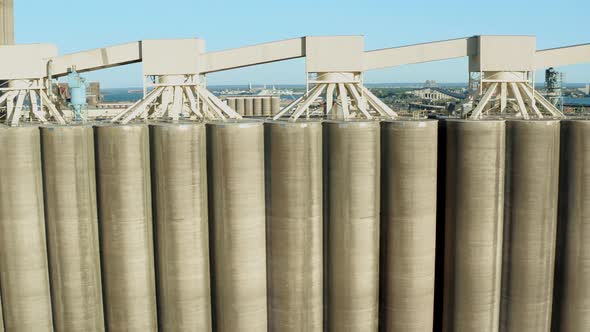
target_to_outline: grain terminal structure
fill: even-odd
[[[584,268],[590,253],[585,236],[589,224],[590,118],[565,118],[531,87],[530,74],[535,69],[590,61],[590,44],[536,51],[534,36],[481,36],[364,52],[363,36],[324,36],[300,38],[207,53],[201,39],[147,40],[59,56],[56,47],[46,44],[0,46],[0,80],[8,81],[8,88],[1,88],[0,105],[5,120],[0,133],[0,331],[459,331],[566,331],[589,331],[590,272]],[[480,88],[476,107],[461,119],[408,119],[400,116],[363,86],[363,72],[383,67],[469,56],[471,72],[479,72]],[[155,77],[144,98],[113,117],[99,121],[75,122],[67,111],[54,106],[47,86],[58,76],[141,62],[144,77]],[[208,73],[305,56],[309,90],[301,97],[280,110],[272,97],[230,98],[225,102],[207,90],[203,77]],[[309,105],[323,98],[321,114],[311,114]],[[9,0],[0,17],[11,17]]]

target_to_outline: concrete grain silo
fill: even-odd
[[[212,270],[212,294],[214,330],[222,332],[231,331],[267,331],[266,241],[264,163],[264,144],[263,123],[258,121],[229,121],[227,122],[211,122],[207,126],[209,197]]]
[[[4,328],[8,331],[53,331],[45,225],[40,140],[39,128],[33,126],[19,127],[0,126],[0,198],[0,260],[0,281],[3,310]]]
[[[590,120],[586,119],[562,120],[561,133],[561,152],[560,175],[559,204],[559,216],[558,220],[555,285],[555,292],[552,323],[554,331],[576,332],[590,330],[590,307],[588,303],[590,296],[590,243],[587,238],[590,231],[590,157]]]
[[[277,115],[280,111],[281,109],[280,102],[280,97],[275,97],[274,95],[271,99],[271,115],[273,116]]]
[[[227,100],[227,103],[230,108],[236,111],[237,111],[236,106],[236,98],[230,97],[229,97],[225,100]]]
[[[269,96],[267,97],[263,97],[262,100],[262,116],[267,117],[272,115],[272,110],[271,97]]]
[[[206,148],[206,141],[205,125],[198,123],[158,123],[150,126],[151,152],[156,243],[156,254],[158,287],[159,329],[166,331],[211,331],[211,306],[209,272],[209,245],[207,199]]]
[[[101,243],[103,286],[106,326],[109,331],[157,331],[156,292],[153,241],[149,143],[149,131],[146,125],[134,124],[132,125],[110,125],[98,126],[95,130],[97,185],[99,221],[101,236]]]
[[[446,207],[444,304],[443,331],[469,331],[490,332],[497,331],[499,323],[502,252],[505,158],[505,122],[501,120],[484,120],[480,121],[462,120],[446,120],[446,191],[445,195]]]
[[[45,210],[47,231],[54,326],[59,331],[104,331],[104,323],[101,276],[99,234],[98,230],[95,169],[94,140],[93,127],[84,125],[50,126],[41,128],[45,201]]]
[[[552,303],[557,214],[559,163],[559,138],[560,124],[558,120],[509,120],[506,124],[506,167],[502,283],[502,297],[500,319],[500,331],[549,332],[551,327],[551,307]]]
[[[242,97],[240,97],[235,99],[236,107],[236,112],[241,115],[244,115],[245,105],[245,99]]]
[[[296,122],[270,121],[265,124],[267,208],[267,239],[269,322],[269,331],[322,331],[323,325],[323,189],[322,150],[322,123],[318,121],[302,121]]]
[[[381,278],[380,325],[386,331],[433,331],[433,321],[436,231],[437,175],[437,142],[438,122],[434,120],[397,120],[382,122],[382,158],[381,251],[380,274]]]
[[[4,325],[2,309],[2,301],[0,297],[0,332],[4,332]]]
[[[253,116],[262,116],[263,113],[262,108],[263,98],[261,97],[255,97],[253,101]]]
[[[328,277],[327,278],[327,322],[329,331],[376,331],[378,326],[379,260],[380,166],[380,122],[362,120],[360,121],[324,121],[327,187],[325,192],[327,196],[327,224],[328,240],[326,260]]]
[[[244,115],[249,117],[252,116],[253,116],[254,102],[254,101],[253,97],[247,97],[246,99],[245,97]]]

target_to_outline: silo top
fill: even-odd
[[[266,120],[265,123],[270,125],[274,125],[282,127],[299,127],[303,128],[307,127],[311,125],[320,125],[324,121],[320,119],[298,119],[297,121],[281,120]]]
[[[346,128],[346,127],[367,128],[372,128],[378,126],[380,126],[380,121],[376,120],[360,119],[358,119],[353,120],[324,120],[324,124],[325,123],[329,125],[334,125],[334,126]]]
[[[224,128],[222,127],[231,127],[233,128],[238,127],[243,128],[254,127],[263,125],[264,122],[260,120],[254,119],[230,119],[232,120],[228,120],[224,121],[218,120],[207,122],[207,126],[208,125]]]
[[[414,128],[429,127],[434,127],[438,126],[438,120],[434,119],[398,119],[394,120],[383,120],[382,123],[388,127]]]

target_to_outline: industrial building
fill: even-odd
[[[464,96],[452,92],[444,89],[433,87],[427,87],[419,89],[408,92],[417,97],[431,101],[458,101],[464,99]]]
[[[568,118],[533,87],[532,71],[590,61],[590,44],[537,51],[535,36],[478,36],[366,51],[363,36],[308,36],[207,53],[203,39],[144,40],[63,55],[51,44],[10,45],[13,27],[0,24],[0,81],[7,82],[0,89],[0,331],[458,331],[590,331],[590,284],[588,232],[590,225],[590,117]],[[404,118],[365,88],[364,71],[468,56],[470,78],[479,88],[472,97],[475,106],[456,118]],[[272,97],[229,97],[223,101],[207,89],[206,74],[295,58],[306,58],[307,93],[283,107]],[[124,109],[100,109],[96,119],[88,114],[84,72],[141,62],[145,97]],[[56,105],[52,85],[57,77],[67,77],[69,105]],[[2,22],[12,22],[12,0],[0,2]]]

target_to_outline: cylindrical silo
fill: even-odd
[[[253,101],[253,116],[262,116],[262,100],[264,100],[260,97],[255,97]]]
[[[253,115],[254,103],[254,99],[251,97],[246,97],[245,100],[244,115],[247,116],[251,116]]]
[[[45,209],[50,268],[50,275],[54,324],[57,331],[104,331],[104,323],[97,210],[93,128],[86,125],[74,125],[70,126],[49,126],[41,128],[45,201]]]
[[[229,107],[235,111],[236,111],[236,98],[229,97],[225,100],[227,100],[227,103]]]
[[[236,112],[241,115],[244,115],[245,103],[245,101],[243,97],[242,97],[234,99],[236,100]]]
[[[590,119],[562,120],[561,133],[561,152],[559,202],[559,219],[558,219],[555,286],[555,293],[553,311],[553,331],[578,332],[590,330],[590,244],[588,237],[590,230]]]
[[[155,209],[156,244],[158,285],[159,328],[164,331],[211,331],[211,317],[209,271],[209,252],[208,229],[205,125],[197,123],[159,123],[151,126],[151,154]]]
[[[318,121],[286,122],[270,121],[266,123],[265,138],[266,149],[267,223],[267,235],[269,331],[322,331],[323,321],[323,241],[322,142],[322,124]]]
[[[39,128],[34,126],[12,127],[0,126],[0,283],[4,317],[4,326],[7,331],[52,331],[53,327],[46,241]]]
[[[227,122],[215,122],[208,124],[208,153],[210,225],[212,260],[212,286],[214,318],[214,329],[221,332],[232,331],[267,331],[267,308],[265,203],[263,123],[258,121]]]
[[[274,116],[278,114],[279,113],[281,108],[280,103],[280,97],[275,97],[277,96],[271,98],[271,115]]]
[[[262,100],[262,114],[260,115],[267,117],[267,116],[271,116],[272,112],[271,98],[270,96],[268,97],[263,97]]]
[[[382,127],[382,183],[381,260],[380,264],[381,286],[381,299],[380,303],[381,325],[385,331],[432,331],[433,327],[434,286],[435,270],[437,183],[437,142],[438,122],[434,120],[403,120],[383,122]]]
[[[551,327],[551,307],[552,303],[557,214],[559,163],[559,144],[560,124],[558,120],[511,120],[506,122],[506,166],[502,282],[502,297],[500,317],[500,331],[549,332]]]
[[[435,278],[434,308],[433,327],[433,331],[442,331],[443,314],[444,300],[443,302],[444,288],[444,278],[445,219],[445,212],[446,200],[445,198],[446,184],[446,122],[443,118],[439,118],[438,124],[437,159],[437,211],[436,234]]]
[[[0,332],[4,332],[4,325],[2,309],[2,301],[0,296]]]
[[[380,183],[380,123],[375,121],[327,121],[325,125],[325,145],[327,157],[327,204],[328,252],[326,257],[328,273],[328,318],[327,322],[329,331],[376,331],[378,324],[379,231]]]
[[[503,216],[504,198],[505,150],[505,122],[501,120],[484,120],[480,121],[462,120],[446,120],[447,161],[446,170],[445,270],[443,331],[452,332],[473,331],[486,332],[497,331],[499,325]]]
[[[154,263],[150,172],[149,137],[147,125],[135,124],[131,125],[110,125],[98,126],[95,132],[99,222],[101,234],[102,268],[106,323],[108,331],[155,331],[157,327],[155,273]]]

